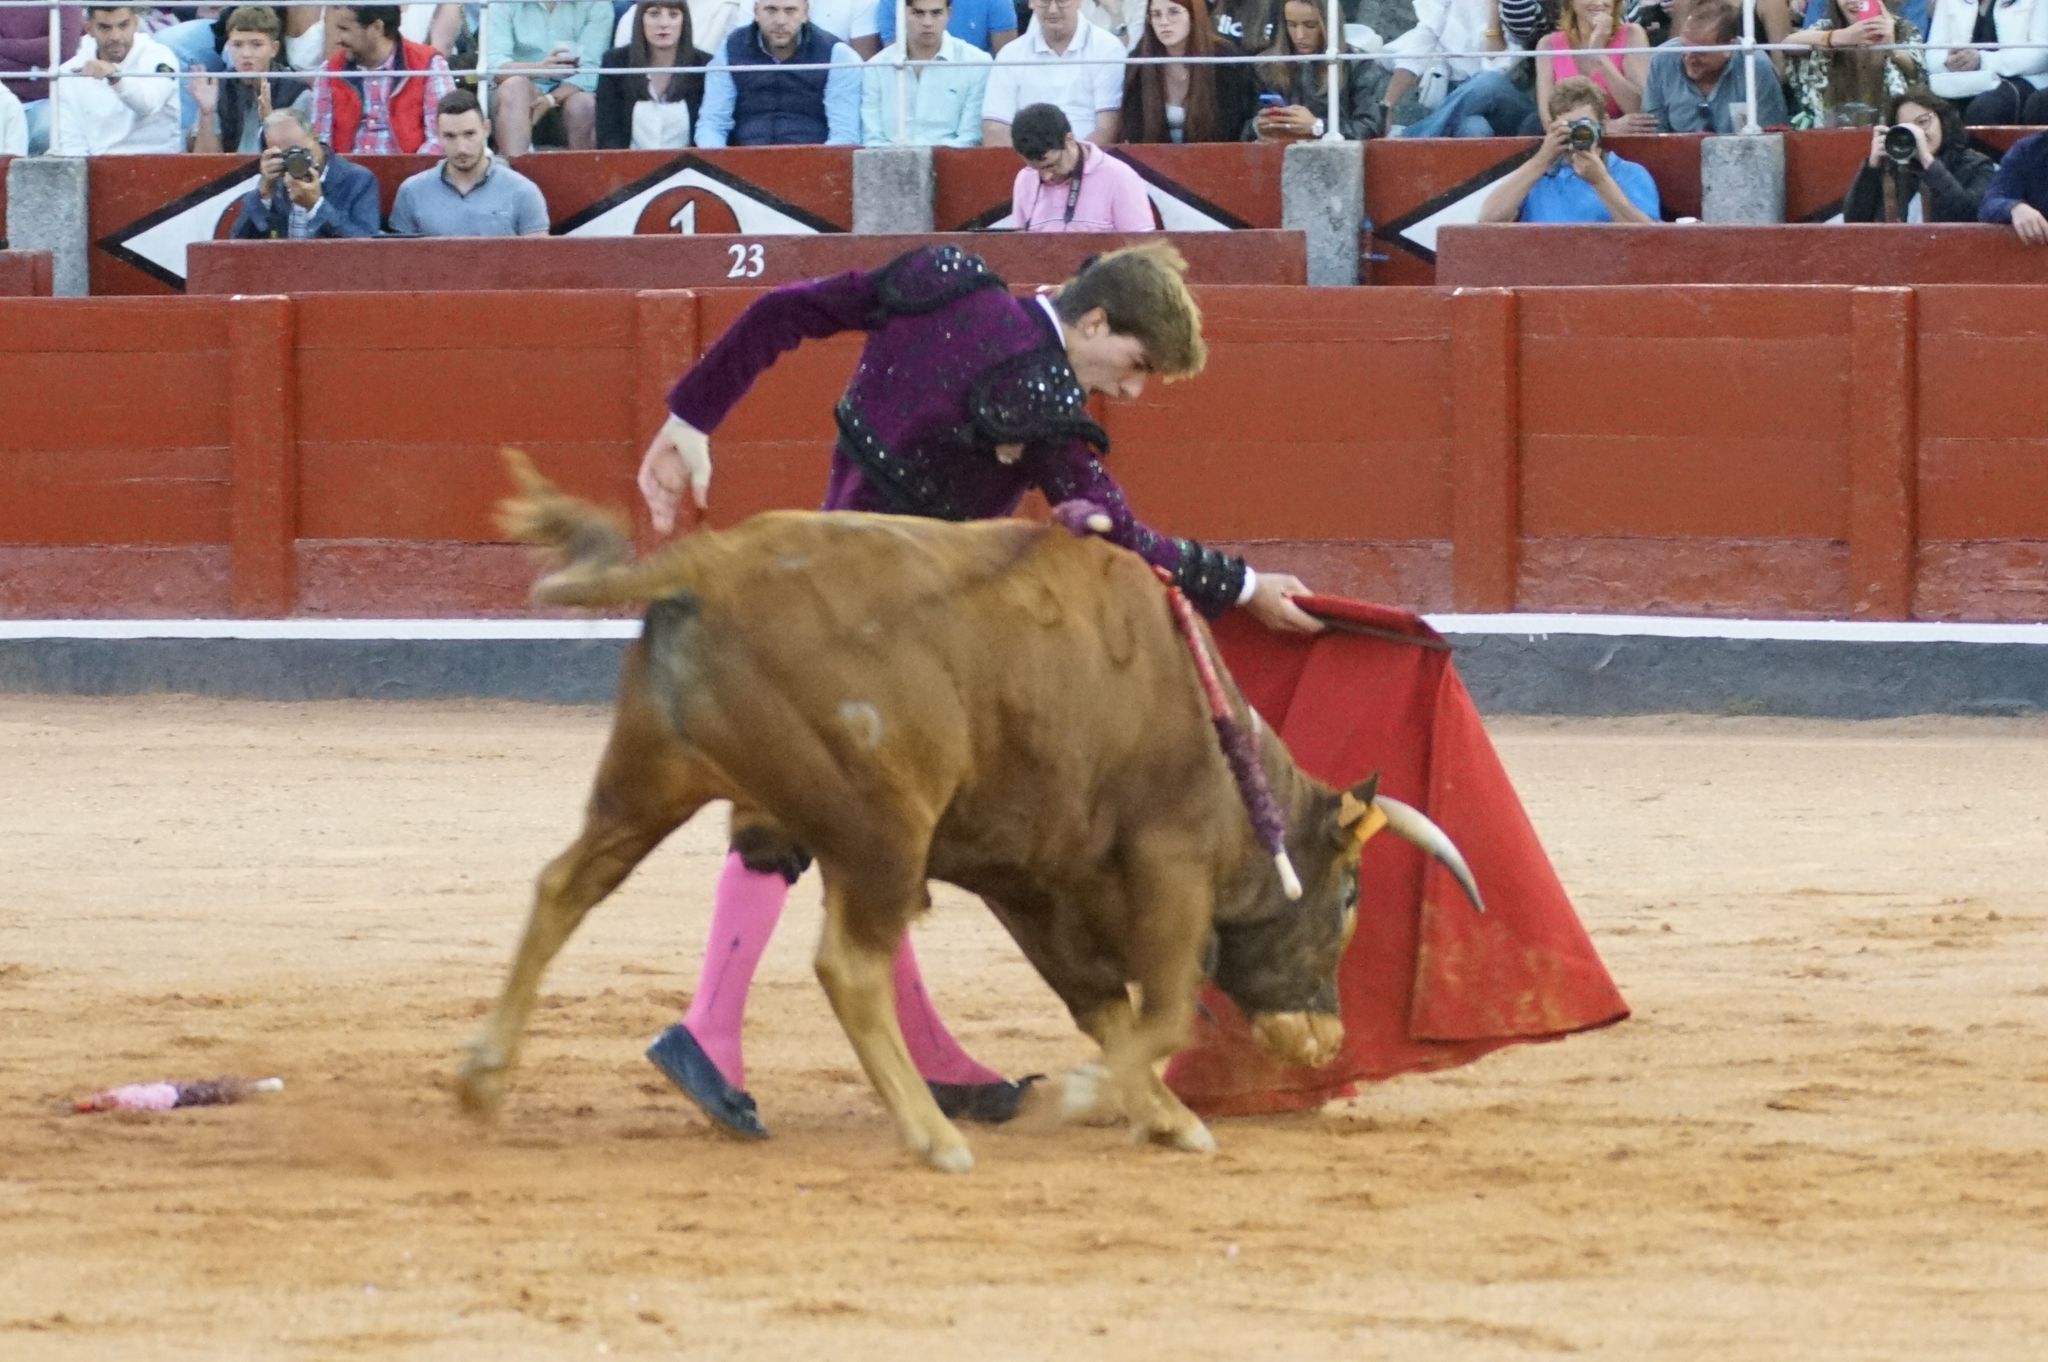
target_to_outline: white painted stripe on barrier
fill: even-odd
[[[200,640],[392,642],[621,640],[639,636],[639,619],[303,619],[269,620],[166,619],[162,620],[0,620],[0,641],[181,639]],[[1857,643],[1946,643],[2048,645],[2048,623],[1987,624],[1924,622],[1776,621],[1654,616],[1558,614],[1445,614],[1425,617],[1434,628],[1450,636],[1668,638]]]

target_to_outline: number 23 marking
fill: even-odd
[[[727,278],[752,278],[760,276],[765,270],[763,247],[757,243],[732,244],[727,248],[732,257],[731,267],[728,272]]]

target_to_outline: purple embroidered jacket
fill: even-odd
[[[1082,498],[1102,505],[1114,523],[1107,537],[1167,571],[1200,609],[1214,616],[1238,602],[1246,576],[1243,561],[1187,540],[1158,535],[1137,521],[1098,458],[1109,447],[1106,435],[1091,418],[1054,324],[1036,301],[1016,299],[980,259],[949,246],[919,248],[875,272],[855,272],[776,289],[754,302],[673,389],[668,403],[674,415],[709,434],[776,359],[802,342],[859,328],[870,335],[836,415],[839,431],[824,508],[898,513],[961,520],[1007,515],[1034,486],[1053,504]],[[1023,445],[1023,456],[1006,465],[996,457],[997,445]]]

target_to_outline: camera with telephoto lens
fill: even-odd
[[[1602,134],[1600,124],[1595,120],[1583,117],[1571,120],[1567,127],[1567,147],[1573,154],[1593,152],[1600,144]]]
[[[1903,123],[1889,127],[1885,132],[1883,145],[1886,158],[1894,165],[1902,167],[1914,161],[1918,157],[1919,143],[1912,128]]]
[[[315,178],[311,152],[302,147],[293,147],[283,150],[282,161],[285,173],[296,180],[309,181]]]

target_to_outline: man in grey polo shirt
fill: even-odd
[[[1729,134],[1740,131],[1742,106],[1746,101],[1746,81],[1742,66],[1728,53],[1699,53],[1686,50],[1693,47],[1734,44],[1741,29],[1740,10],[1733,0],[1695,0],[1675,38],[1654,52],[1643,92],[1643,111],[1655,118],[1660,132]],[[1764,128],[1788,123],[1784,94],[1777,72],[1766,56],[1756,58],[1757,123]]]
[[[437,136],[445,158],[440,166],[413,175],[400,185],[391,214],[391,228],[396,234],[435,237],[485,237],[545,234],[550,220],[542,193],[533,182],[494,157],[488,149],[490,127],[473,92],[459,88],[441,99],[436,108]]]

